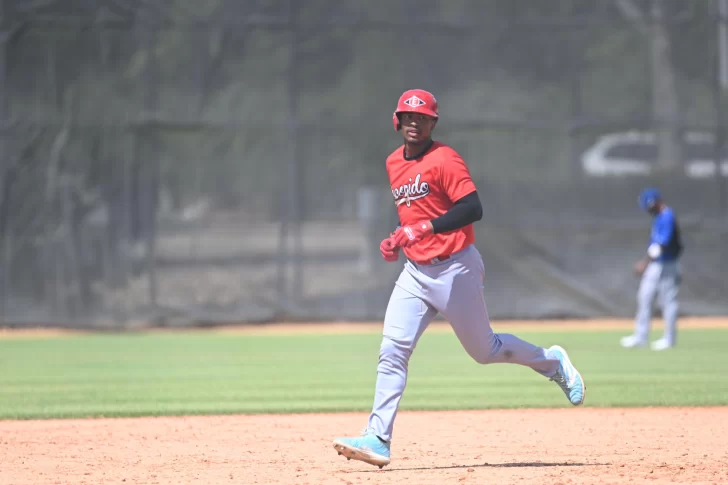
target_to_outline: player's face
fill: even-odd
[[[427,115],[416,113],[400,113],[400,122],[403,136],[405,141],[410,144],[420,144],[426,142],[431,136],[433,130],[437,120]]]
[[[661,212],[662,208],[662,203],[661,201],[657,201],[653,206],[647,209],[648,214],[652,216],[656,216]]]

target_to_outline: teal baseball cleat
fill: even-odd
[[[334,440],[333,445],[339,454],[344,456],[348,459],[353,459],[365,462],[382,468],[390,463],[390,443],[380,439],[371,429],[368,428],[363,430],[361,437],[341,438]]]
[[[560,362],[559,368],[555,374],[549,380],[556,382],[563,391],[571,403],[576,406],[584,403],[586,387],[580,374],[572,364],[566,352],[562,347],[556,345],[549,348],[548,350],[554,353],[558,358]]]

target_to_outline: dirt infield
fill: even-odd
[[[0,482],[5,485],[190,484],[345,484],[393,484],[404,481],[416,485],[472,483],[560,485],[601,483],[618,484],[718,484],[728,482],[728,408],[695,408],[610,409],[585,408],[576,409],[457,412],[401,412],[392,449],[393,462],[383,470],[338,456],[330,444],[333,438],[355,432],[367,417],[362,414],[201,417],[0,422],[1,459]]]
[[[295,323],[274,323],[214,326],[201,328],[146,328],[144,324],[132,325],[131,331],[155,333],[202,331],[241,335],[304,334],[379,333],[382,328],[382,322],[297,322]],[[634,322],[629,319],[592,319],[590,320],[523,320],[495,321],[491,323],[495,331],[572,331],[631,330]],[[6,328],[0,327],[0,339],[39,338],[51,338],[82,334],[90,332],[80,329],[69,329],[46,327],[32,327]],[[679,319],[679,329],[720,328],[728,328],[728,317],[690,317]],[[428,328],[428,332],[448,332],[452,331],[449,325],[442,321],[435,321]],[[653,324],[656,329],[663,324],[657,319]]]
[[[343,322],[332,322],[328,323],[314,322],[312,323],[283,323],[271,324],[221,327],[214,330],[222,333],[259,335],[272,334],[301,334],[305,333],[322,334],[349,333],[376,333],[381,332],[382,322],[357,323]],[[503,331],[513,332],[524,331],[588,331],[619,330],[630,331],[635,323],[629,319],[593,319],[591,320],[521,320],[495,321],[490,323],[496,332]],[[728,328],[728,317],[691,317],[681,319],[679,323],[679,329]],[[451,327],[446,322],[436,321],[428,327],[427,332],[451,332]],[[652,325],[656,328],[662,325],[661,321],[655,321]]]

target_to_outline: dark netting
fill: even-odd
[[[658,185],[680,217],[685,245],[682,311],[693,316],[728,312],[726,220],[728,165],[724,160],[724,85],[719,74],[726,57],[716,2],[653,1],[431,0],[256,0],[97,0],[0,1],[0,119],[0,316],[6,324],[49,323],[82,326],[114,326],[142,322],[176,325],[277,320],[381,319],[401,265],[382,262],[377,247],[397,221],[383,160],[401,141],[390,123],[397,97],[409,87],[435,92],[441,108],[436,137],[456,148],[469,164],[485,208],[483,220],[476,225],[477,245],[486,262],[486,294],[491,318],[633,316],[637,284],[630,267],[644,252],[651,219],[637,209],[637,193],[647,185]]]

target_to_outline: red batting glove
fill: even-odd
[[[422,220],[413,224],[404,226],[397,229],[394,234],[394,239],[398,247],[408,247],[413,245],[430,235],[433,234],[433,227],[429,220]]]
[[[394,239],[391,234],[390,236],[382,241],[380,245],[380,252],[384,260],[388,262],[396,262],[399,256],[399,252],[400,248],[396,244]]]

